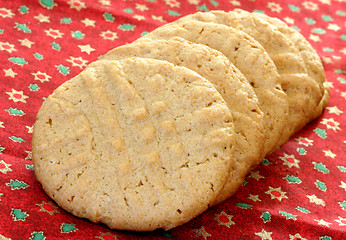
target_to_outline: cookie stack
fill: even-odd
[[[230,12],[216,11],[192,14],[157,29],[133,43],[113,49],[74,78],[64,83],[43,103],[34,126],[32,149],[35,173],[47,194],[63,208],[77,216],[104,223],[111,228],[140,231],[150,231],[159,228],[167,230],[185,223],[214,205],[221,203],[235,193],[250,170],[258,165],[265,156],[275,151],[294,134],[319,115],[328,103],[329,93],[320,59],[309,43],[297,32],[279,20],[262,15],[241,10],[235,10]]]

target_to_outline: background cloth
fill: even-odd
[[[18,0],[14,1],[0,0],[0,188],[0,239],[105,239],[163,239],[174,238],[209,239],[315,239],[328,240],[346,239],[346,163],[345,159],[346,139],[345,113],[346,93],[346,0],[268,0],[186,0],[93,0]],[[248,175],[243,185],[233,197],[182,226],[166,232],[158,230],[150,233],[141,233],[111,230],[103,225],[94,224],[87,220],[77,218],[61,209],[44,193],[33,172],[31,146],[32,130],[36,115],[43,101],[58,86],[76,75],[90,63],[112,48],[128,43],[164,24],[191,13],[219,9],[227,11],[235,8],[265,13],[280,18],[299,31],[309,40],[322,59],[331,91],[330,103],[322,115],[293,137],[279,150],[265,159],[262,164]]]

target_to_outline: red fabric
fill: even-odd
[[[60,0],[22,0],[12,1],[0,0],[0,208],[0,239],[134,239],[140,237],[145,239],[160,238],[231,239],[345,239],[346,219],[345,105],[346,97],[346,33],[345,29],[346,7],[344,0],[310,0],[306,1],[294,0],[281,1],[247,0],[238,1],[214,0],[140,0],[98,1]],[[103,225],[97,225],[83,219],[79,219],[59,208],[45,195],[32,170],[31,149],[32,127],[37,113],[44,99],[60,84],[78,74],[85,66],[110,49],[134,40],[157,27],[187,14],[215,9],[231,10],[236,7],[251,11],[261,11],[271,16],[275,16],[300,29],[301,33],[309,40],[322,58],[331,90],[330,104],[322,115],[293,137],[280,149],[269,157],[246,178],[246,182],[232,198],[220,205],[210,209],[187,224],[167,232],[138,233],[111,230]]]

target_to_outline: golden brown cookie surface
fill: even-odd
[[[234,130],[231,113],[223,99],[211,84],[199,75],[188,69],[174,66],[168,62],[150,59],[132,58],[119,61],[101,61],[86,69],[78,76],[60,86],[43,104],[37,116],[33,136],[33,160],[36,176],[49,196],[65,209],[77,216],[87,218],[94,222],[103,222],[111,228],[142,231],[154,230],[158,228],[169,229],[184,223],[206,210],[215,200],[223,188],[232,166],[234,146]]]
[[[320,58],[315,50],[307,40],[297,31],[294,28],[290,27],[285,23],[277,18],[270,17],[264,14],[252,13],[273,25],[283,34],[288,37],[299,51],[304,61],[307,71],[308,75],[318,83],[322,97],[319,102],[314,115],[311,116],[311,120],[319,116],[327,105],[329,100],[329,89],[328,84],[326,80],[323,66]]]
[[[159,39],[159,40],[144,39],[139,42],[126,45],[113,49],[102,57],[102,59],[115,60],[123,59],[129,57],[139,57],[159,59],[167,61],[177,65],[186,67],[194,71],[212,83],[224,99],[231,111],[235,128],[235,143],[234,166],[223,190],[215,203],[222,202],[234,193],[243,182],[245,176],[253,165],[257,164],[262,155],[265,135],[265,130],[263,118],[263,114],[259,107],[257,98],[251,86],[237,68],[223,55],[219,52],[204,45],[189,42],[180,38],[173,38],[168,40]]]
[[[278,78],[279,76],[276,67],[263,47],[255,40],[247,34],[237,29],[216,23],[190,20],[190,16],[167,25],[162,26],[144,37],[135,42],[139,42],[146,38],[157,39],[168,39],[177,36],[181,37],[189,41],[206,45],[223,53],[242,73],[253,87],[259,101],[260,107],[264,114],[266,131],[266,138],[264,144],[264,153],[269,152],[277,143],[281,137],[283,129],[287,126],[288,108],[287,96],[282,90]]]
[[[236,28],[247,33],[262,45],[275,64],[279,74],[279,80],[283,90],[287,95],[287,99],[289,103],[289,114],[288,121],[284,130],[281,134],[281,139],[270,152],[274,151],[280,146],[288,140],[291,135],[298,131],[322,112],[323,106],[328,100],[324,99],[320,107],[318,107],[324,93],[320,89],[319,83],[309,75],[304,60],[300,51],[290,39],[284,34],[278,30],[276,26],[270,24],[257,14],[248,12],[238,9],[229,12],[219,11],[214,11],[207,13],[197,13],[178,20],[185,21],[191,20],[213,22]]]

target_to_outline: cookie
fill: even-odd
[[[190,41],[197,43],[204,44],[221,52],[239,69],[251,84],[259,100],[260,108],[264,113],[266,132],[263,153],[269,152],[278,142],[286,125],[288,114],[288,109],[287,96],[282,90],[278,80],[278,72],[273,62],[262,46],[250,36],[243,32],[233,28],[220,24],[198,21],[191,21],[188,17],[181,20],[165,25],[153,31],[144,37],[140,38],[135,42],[139,42],[146,38],[157,39],[166,39],[178,36]]]
[[[257,13],[252,13],[256,16],[262,18],[269,23],[275,26],[282,33],[289,38],[300,52],[306,67],[308,75],[318,83],[320,91],[322,97],[317,107],[314,115],[312,115],[312,119],[317,117],[321,114],[323,110],[327,105],[329,101],[329,88],[326,79],[323,66],[320,58],[315,50],[311,45],[305,38],[305,37],[293,28],[289,27],[286,23],[277,18],[270,17],[266,15]]]
[[[44,102],[38,114],[34,128],[32,144],[33,162],[36,175],[47,194],[63,208],[79,217],[87,218],[94,222],[102,222],[111,228],[141,231],[147,231],[159,228],[167,230],[185,223],[207,209],[215,200],[223,188],[232,166],[234,146],[234,129],[231,112],[218,92],[209,82],[191,70],[173,65],[165,61],[137,58],[130,58],[119,61],[99,61],[86,69],[74,78],[58,87]]]
[[[193,19],[197,21],[215,22],[236,28],[245,32],[259,42],[265,49],[277,68],[280,75],[280,82],[284,91],[287,95],[287,99],[289,104],[289,116],[287,124],[281,136],[280,140],[270,152],[274,151],[287,141],[293,134],[301,129],[317,115],[321,111],[316,111],[319,103],[322,98],[317,82],[309,76],[303,59],[299,51],[291,41],[274,26],[268,23],[255,15],[245,11],[238,9],[230,12],[218,11],[213,11],[209,13],[199,13],[188,16],[187,19],[182,19],[179,21],[187,21]]]
[[[221,95],[231,110],[235,129],[235,142],[234,165],[226,184],[216,201],[215,204],[222,202],[233,194],[241,185],[250,168],[260,160],[262,154],[265,134],[264,127],[263,113],[259,108],[257,98],[251,86],[237,68],[221,53],[204,45],[189,42],[180,38],[173,38],[168,40],[158,39],[160,40],[144,39],[139,42],[125,45],[115,48],[103,56],[101,60],[117,60],[129,57],[138,57],[151,58],[165,60],[179,66],[184,66],[194,71],[212,83]]]

